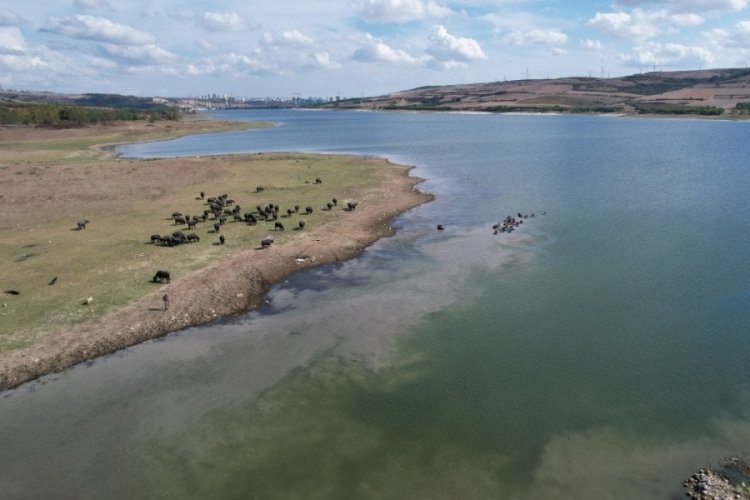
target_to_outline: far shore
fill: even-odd
[[[232,234],[226,247],[208,246],[185,249],[197,255],[195,263],[183,263],[185,270],[168,284],[150,286],[147,293],[134,292],[135,298],[118,304],[129,292],[117,290],[111,303],[92,319],[56,328],[56,318],[79,317],[88,306],[78,303],[66,314],[43,310],[50,317],[39,325],[26,328],[29,334],[10,333],[8,338],[31,344],[0,351],[0,389],[7,389],[86,361],[165,334],[258,308],[272,284],[300,270],[355,257],[380,238],[394,233],[388,223],[401,213],[433,199],[414,187],[422,180],[409,175],[410,167],[391,164],[384,160],[362,159],[375,177],[365,186],[334,185],[344,198],[355,194],[359,202],[355,210],[348,211],[339,206],[322,213],[318,202],[312,223],[302,231],[275,233],[270,229],[258,229],[258,234],[274,234],[278,242],[265,249],[240,241]],[[286,165],[307,164],[304,176],[326,161],[323,155],[276,154],[211,156],[190,159],[140,160],[117,159],[103,152],[101,143],[74,150],[75,162],[62,157],[50,144],[61,140],[68,157],[71,142],[84,141],[88,131],[35,131],[33,140],[52,148],[46,152],[26,153],[25,134],[16,130],[0,130],[0,137],[9,149],[3,152],[13,164],[13,172],[0,169],[0,181],[12,183],[19,196],[0,196],[0,209],[5,209],[12,221],[0,228],[0,234],[17,249],[43,245],[33,233],[24,233],[24,216],[30,209],[42,214],[43,224],[36,230],[52,232],[59,225],[75,219],[77,213],[93,214],[90,228],[76,233],[66,226],[49,238],[51,247],[61,241],[97,241],[108,234],[99,225],[113,211],[143,211],[143,206],[157,205],[158,215],[151,219],[161,221],[169,201],[208,184],[207,174],[228,176],[238,168],[251,168],[256,162],[282,162]],[[200,124],[187,127],[178,124],[153,126],[128,124],[104,143],[136,142],[217,130],[217,124]],[[41,261],[45,258],[56,259],[53,247],[40,256],[19,263],[0,274],[4,288],[20,272],[37,281],[37,273],[45,277],[43,286],[36,286],[28,293],[56,293],[79,277],[66,275],[54,286],[46,284],[47,269],[63,269]],[[178,248],[156,248],[124,237],[133,250],[125,250],[122,259],[131,259],[136,250],[140,259],[150,259],[155,263],[177,255]],[[281,177],[263,181],[281,186],[270,194],[282,199],[288,182],[301,192],[317,193],[314,186]],[[151,277],[153,264],[127,260],[115,267],[126,273]],[[3,316],[12,321],[13,315],[23,313],[22,303],[11,297],[4,299]],[[81,273],[106,276],[114,267],[104,259]],[[80,175],[94,185],[66,183]],[[105,282],[94,302],[110,293]],[[101,127],[96,132],[107,139],[111,130]],[[164,310],[162,296],[169,295],[169,310]],[[226,184],[231,187],[238,182],[227,176]],[[153,193],[147,192],[155,183],[160,189]],[[240,234],[242,223],[230,228]],[[352,168],[359,168],[356,160],[348,160]],[[159,127],[159,134],[143,135]],[[132,199],[143,199],[134,209]],[[12,282],[24,286],[24,279]],[[262,178],[263,171],[253,175]],[[201,236],[210,237],[211,230]]]

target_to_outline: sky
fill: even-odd
[[[650,71],[743,67],[750,67],[750,0],[261,0],[0,0],[0,86],[4,89],[113,93],[142,96],[191,97],[214,94],[242,97],[357,97],[374,96],[421,86],[574,76],[615,77]]]

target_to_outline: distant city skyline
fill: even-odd
[[[169,0],[39,0],[23,3],[0,0],[0,85],[4,88],[80,93],[91,92],[173,97],[199,96],[209,94],[263,97],[351,97],[374,96],[421,86],[571,76],[613,77],[648,71],[667,71],[750,66],[750,13],[747,0],[622,0],[610,1],[514,0],[340,0],[253,2],[234,0],[181,1]]]

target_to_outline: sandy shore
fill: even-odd
[[[11,388],[46,374],[57,372],[84,361],[185,328],[254,309],[261,303],[271,285],[301,269],[351,258],[382,237],[392,234],[389,222],[397,215],[432,199],[430,195],[419,192],[414,187],[422,180],[409,175],[410,167],[386,168],[385,180],[369,192],[366,203],[360,203],[357,209],[311,229],[292,241],[265,249],[248,248],[204,269],[177,279],[141,299],[102,317],[41,338],[30,347],[0,354],[0,389]],[[163,310],[162,295],[169,293],[170,305],[168,312]]]

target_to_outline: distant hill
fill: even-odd
[[[616,113],[640,113],[750,116],[750,68],[690,71],[656,72],[613,78],[574,77],[555,79],[531,80],[421,87],[370,98],[340,100],[323,106],[329,108],[351,108],[360,109],[510,112]]]

